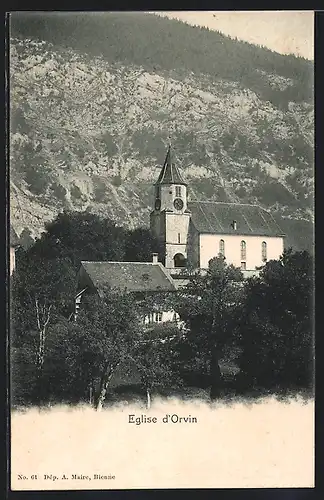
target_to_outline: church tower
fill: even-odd
[[[185,267],[188,255],[188,236],[190,216],[190,212],[187,207],[187,185],[183,180],[177,167],[172,161],[170,144],[163,166],[157,181],[154,186],[155,193],[154,208],[150,216],[150,225],[152,233],[162,241],[165,249],[165,267],[171,268]]]

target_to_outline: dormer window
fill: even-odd
[[[176,186],[176,197],[181,197],[181,186]]]
[[[235,220],[233,220],[231,224],[232,229],[235,231],[237,230],[237,221]]]

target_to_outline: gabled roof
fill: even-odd
[[[126,262],[96,262],[82,261],[81,265],[90,278],[94,286],[99,292],[105,286],[109,286],[112,288],[116,288],[122,291],[135,292],[142,292],[173,291],[176,289],[172,279],[166,270],[160,263]]]
[[[186,185],[182,178],[178,169],[174,163],[172,163],[171,152],[171,144],[168,149],[164,164],[161,171],[158,179],[155,185],[166,184],[179,184]]]
[[[19,238],[12,225],[10,223],[10,245],[11,247],[15,247],[19,246]]]
[[[284,236],[283,232],[269,212],[256,205],[215,202],[195,202],[188,202],[188,207],[192,214],[191,220],[197,231],[201,233],[250,235],[271,236]],[[236,221],[236,229],[234,229],[233,221]]]

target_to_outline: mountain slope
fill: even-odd
[[[312,218],[313,178],[313,104],[310,98],[312,83],[309,63],[301,59],[278,55],[264,49],[231,40],[219,34],[187,26],[177,22],[142,14],[113,14],[103,19],[88,17],[88,26],[82,16],[71,32],[71,18],[62,26],[55,17],[44,22],[40,17],[13,23],[10,55],[11,79],[11,211],[13,223],[18,233],[26,226],[37,235],[45,222],[63,208],[86,209],[114,218],[117,222],[131,226],[147,224],[152,201],[152,184],[157,177],[170,138],[173,145],[177,162],[190,187],[189,196],[193,199],[207,199],[259,203],[279,216],[308,220]],[[195,42],[197,57],[186,54],[185,45]],[[144,23],[146,27],[146,50],[140,33]],[[169,45],[176,48],[167,59],[164,52]],[[157,34],[164,32],[164,39],[157,42]],[[224,62],[232,57],[232,65]]]

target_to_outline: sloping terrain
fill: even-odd
[[[26,227],[36,236],[43,229],[44,223],[64,208],[95,211],[131,227],[148,224],[153,192],[152,185],[163,162],[168,142],[172,142],[176,162],[188,183],[190,200],[232,201],[258,204],[272,211],[295,247],[307,248],[311,245],[313,201],[313,133],[312,68],[308,61],[290,56],[280,56],[269,51],[227,38],[217,33],[146,14],[107,14],[103,21],[92,15],[73,24],[68,20],[57,27],[58,19],[54,16],[42,23],[38,17],[12,22],[10,54],[10,104],[11,108],[10,141],[11,215],[13,224],[18,234]],[[166,47],[175,47],[168,60],[165,54]],[[184,41],[195,44],[188,55]],[[146,28],[146,39],[143,38],[143,22]]]

